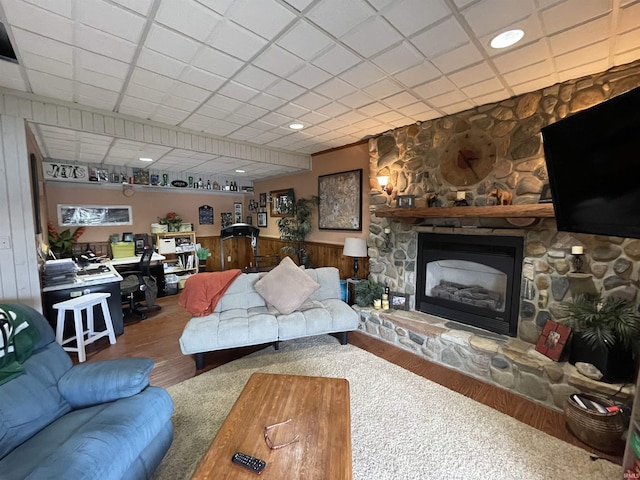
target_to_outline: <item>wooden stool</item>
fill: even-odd
[[[86,360],[85,345],[92,343],[96,340],[107,335],[111,344],[116,344],[116,339],[110,314],[107,302],[107,298],[112,295],[109,293],[91,293],[54,304],[53,308],[58,309],[56,329],[56,341],[62,346],[65,351],[72,352],[77,352],[79,362],[83,362]],[[63,340],[64,327],[66,312],[72,310],[74,315],[75,336]],[[103,332],[95,332],[94,327],[94,307],[99,304],[101,305],[106,328]],[[82,310],[86,310],[87,322],[87,330],[84,330],[83,321]],[[76,339],[76,348],[64,345]]]

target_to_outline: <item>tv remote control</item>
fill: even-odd
[[[266,465],[266,462],[262,460],[240,452],[236,452],[232,458],[232,462],[238,465],[248,469],[257,474],[261,474],[264,469]]]

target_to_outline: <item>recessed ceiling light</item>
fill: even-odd
[[[304,125],[303,125],[299,123],[293,123],[289,125],[289,128],[296,130],[299,130],[304,128]]]
[[[153,160],[152,158],[144,157],[140,157],[139,160],[145,162],[152,162]]]
[[[241,169],[236,169],[235,172],[238,173],[245,173],[245,170]]]
[[[491,47],[498,49],[505,48],[513,45],[522,39],[524,35],[524,31],[520,29],[515,29],[501,33],[492,39],[490,43]]]

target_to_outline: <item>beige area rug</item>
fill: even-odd
[[[622,467],[602,459],[592,460],[588,452],[552,437],[503,414],[351,345],[340,345],[335,338],[326,335],[281,343],[280,352],[269,347],[183,382],[168,389],[175,403],[175,436],[172,446],[156,473],[155,478],[165,480],[189,479],[249,377],[254,372],[279,373],[347,378],[350,383],[353,456],[353,478],[358,480],[449,479],[457,478],[486,480],[559,479],[572,478],[600,480],[622,478]]]

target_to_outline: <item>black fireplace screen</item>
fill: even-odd
[[[519,299],[523,254],[523,240],[519,237],[439,234],[421,233],[419,237],[416,309],[422,311],[501,334],[516,336],[519,310]]]

